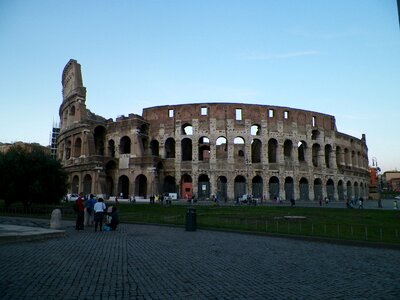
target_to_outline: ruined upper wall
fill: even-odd
[[[82,90],[84,90],[81,71],[81,65],[77,63],[77,61],[73,59],[71,59],[64,68],[62,75],[62,84],[63,90],[62,88],[63,99],[65,100],[67,99],[75,93],[82,93]],[[86,95],[81,95],[84,96]]]
[[[202,103],[198,104],[168,105],[148,108],[143,109],[143,117],[151,124],[164,124],[164,128],[173,128],[176,121],[183,123],[191,123],[194,119],[199,120],[199,123],[206,123],[211,119],[217,120],[217,130],[219,122],[223,127],[226,120],[234,120],[237,127],[244,126],[245,122],[249,121],[253,124],[267,124],[270,130],[277,130],[278,124],[282,124],[284,131],[290,131],[294,126],[298,132],[306,132],[307,127],[315,127],[324,131],[326,135],[336,131],[335,117],[333,116],[321,113],[285,107],[265,105],[234,103]],[[241,113],[241,120],[238,120],[236,114],[238,108]]]

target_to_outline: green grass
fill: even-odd
[[[395,244],[400,245],[400,211],[372,210],[296,207],[295,208],[278,206],[222,206],[218,207],[199,205],[195,206],[196,212],[197,227],[205,229],[217,229],[285,235],[305,236],[356,241],[363,241],[387,244]],[[143,204],[118,204],[121,222],[130,223],[164,224],[184,226],[187,206],[183,205],[166,206]],[[58,207],[63,208],[63,218],[72,220],[75,216],[71,208],[73,204],[63,204]],[[40,206],[42,211],[33,215],[43,218],[50,218],[50,212],[55,206]],[[0,215],[10,215],[27,216],[24,212],[18,212],[17,206],[14,212],[6,212],[2,210],[3,206],[0,202]],[[284,216],[302,216],[306,219],[285,219]]]

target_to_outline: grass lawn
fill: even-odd
[[[197,205],[189,207],[195,208],[197,227],[201,229],[210,228],[214,229],[242,231],[284,235],[309,236],[344,240],[361,241],[389,244],[400,244],[400,211],[394,211],[373,209],[347,209],[300,207],[274,206],[216,206]],[[164,224],[184,226],[188,205],[175,205],[167,206],[143,204],[125,204],[121,203],[118,206],[121,223],[141,223]],[[55,205],[46,207],[41,206],[35,216],[43,218],[50,218],[50,212]],[[72,203],[59,205],[63,210],[65,219],[75,219],[71,208]],[[18,213],[17,209],[13,212],[5,212],[0,201],[0,215],[13,215],[26,216],[26,213]]]

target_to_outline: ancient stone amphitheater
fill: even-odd
[[[235,103],[204,103],[157,106],[143,109],[142,115],[131,114],[114,119],[106,119],[91,112],[86,106],[86,90],[82,83],[81,66],[74,60],[70,60],[64,69],[62,77],[63,99],[59,112],[61,128],[57,141],[57,154],[69,176],[69,193],[79,192],[101,194],[106,197],[120,195],[124,198],[134,197],[147,198],[152,194],[177,193],[180,198],[189,198],[193,196],[200,201],[215,196],[221,201],[236,201],[244,195],[250,195],[262,201],[277,199],[294,199],[300,201],[316,201],[328,197],[331,201],[362,197],[367,198],[369,181],[368,164],[368,151],[364,134],[360,139],[337,131],[334,116],[316,112],[278,106]]]

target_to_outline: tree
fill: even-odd
[[[29,150],[18,145],[12,147],[5,153],[0,154],[0,199],[4,199],[7,208],[13,203],[22,202],[24,208],[28,208],[33,204],[44,204],[59,203],[67,190],[67,175],[62,168],[61,163],[45,153],[40,147],[34,146]]]

